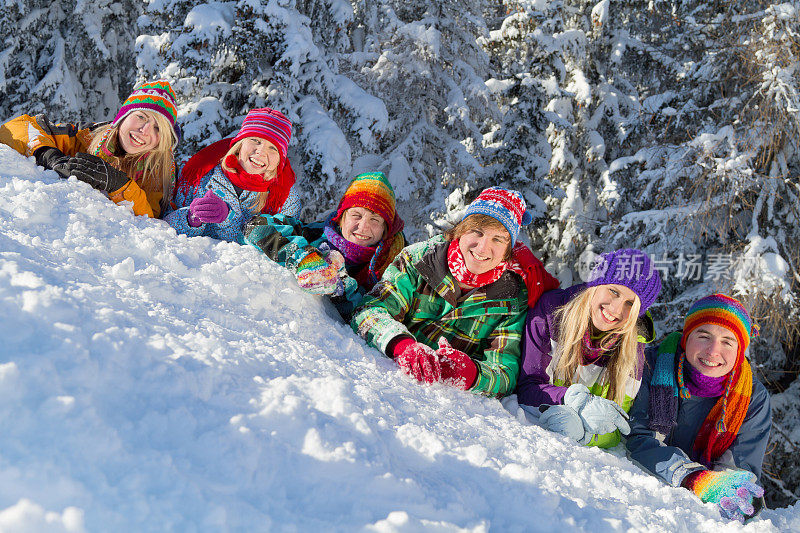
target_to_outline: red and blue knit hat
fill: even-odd
[[[169,82],[165,80],[145,83],[136,88],[123,103],[113,121],[111,126],[116,126],[131,113],[138,110],[146,110],[157,113],[166,118],[172,128],[176,141],[180,139],[180,130],[176,123],[177,117],[176,96]]]
[[[482,191],[478,196],[468,207],[463,219],[473,214],[482,214],[490,216],[500,222],[510,234],[512,248],[516,242],[521,227],[529,224],[532,220],[532,214],[527,209],[525,200],[520,192],[499,187],[491,187]]]
[[[246,116],[239,131],[231,142],[231,145],[247,137],[258,137],[269,141],[278,148],[281,158],[281,163],[286,160],[288,147],[291,137],[291,133],[292,123],[284,114],[279,111],[269,108],[257,108],[251,110]]]
[[[338,221],[346,209],[353,207],[360,207],[365,208],[379,215],[386,223],[387,230],[391,230],[395,221],[396,207],[395,195],[392,187],[383,172],[369,172],[360,174],[353,179],[344,194],[340,202],[335,215],[332,220]]]

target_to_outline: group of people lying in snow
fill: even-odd
[[[763,505],[762,464],[772,424],[769,394],[753,373],[745,353],[756,329],[741,302],[720,293],[698,299],[686,314],[682,330],[667,335],[657,347],[650,309],[661,289],[661,278],[644,252],[627,248],[603,254],[585,282],[563,289],[518,237],[521,227],[531,222],[522,193],[498,187],[487,188],[469,205],[461,221],[446,234],[406,246],[391,184],[382,172],[366,172],[354,177],[333,214],[311,224],[299,220],[300,205],[287,152],[293,124],[281,112],[268,108],[250,110],[236,135],[207,146],[186,162],[177,180],[173,151],[180,137],[175,95],[168,81],[157,81],[135,88],[111,122],[81,126],[54,123],[44,115],[17,117],[0,126],[0,140],[63,178],[74,176],[118,202],[131,202],[134,214],[162,218],[179,233],[250,244],[295,274],[300,288],[329,297],[345,321],[370,344],[395,361],[403,371],[424,384],[439,383],[480,394],[499,397],[515,393],[519,404],[541,426],[586,446],[612,447],[624,439],[629,458],[668,485],[691,489],[702,501],[716,504],[724,516],[742,521],[754,516]]]

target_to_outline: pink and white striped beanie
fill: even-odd
[[[292,123],[284,114],[279,111],[269,108],[258,108],[250,111],[243,121],[241,128],[232,141],[231,145],[247,137],[257,137],[268,140],[276,146],[280,153],[282,161],[286,159],[288,146],[291,136],[291,131]]]

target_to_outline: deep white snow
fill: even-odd
[[[330,316],[321,299],[301,292],[290,275],[251,248],[202,238],[179,236],[163,222],[134,216],[126,206],[116,206],[81,182],[61,180],[5,146],[0,148],[0,531],[561,531],[800,531],[800,507],[766,511],[747,527],[727,522],[685,490],[666,487],[615,453],[583,448],[526,423],[516,407],[441,386],[423,387],[398,372],[395,365]]]

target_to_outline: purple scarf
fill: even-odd
[[[608,354],[615,348],[621,334],[616,333],[612,334],[606,348],[602,346],[606,339],[605,335],[599,339],[595,340],[591,340],[590,328],[587,328],[583,337],[582,350],[582,365],[597,364],[600,366],[606,366],[599,361],[603,356]]]
[[[345,258],[348,266],[358,266],[369,262],[375,254],[376,248],[372,247],[365,247],[346,240],[332,224],[329,219],[324,228],[324,233],[325,237],[334,247],[340,251]]]
[[[686,361],[683,366],[686,371],[686,385],[691,395],[701,397],[716,397],[721,396],[724,392],[726,381],[728,375],[717,377],[709,377],[704,375],[690,364]]]

